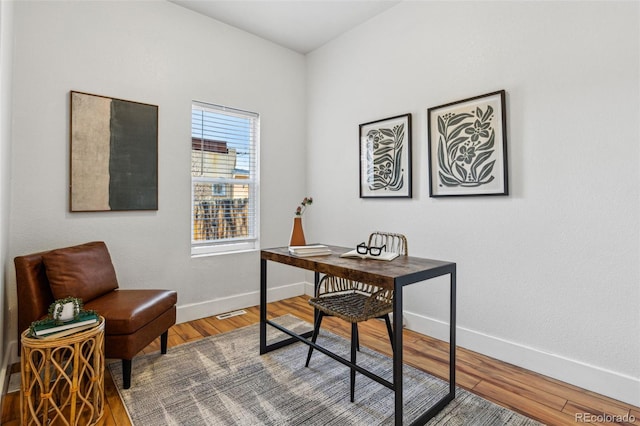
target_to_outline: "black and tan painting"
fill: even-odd
[[[154,210],[158,209],[157,137],[158,133],[158,106],[71,91],[71,150],[70,211]]]

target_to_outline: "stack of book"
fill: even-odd
[[[321,256],[333,254],[329,247],[325,245],[315,244],[316,245],[294,246],[289,246],[289,253],[296,256],[300,257]]]
[[[64,337],[72,334],[92,328],[99,322],[99,317],[94,311],[81,311],[76,318],[62,323],[49,318],[45,320],[34,322],[31,327],[31,337],[44,339]]]

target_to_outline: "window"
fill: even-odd
[[[258,160],[259,114],[226,107],[198,102],[192,102],[191,178],[192,184],[192,214],[191,239],[192,255],[197,255],[258,249],[258,233]]]

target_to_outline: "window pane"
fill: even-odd
[[[257,188],[257,146],[259,119],[258,114],[212,105],[194,103],[192,109],[192,154],[191,163],[192,185],[192,246],[216,245],[224,243],[226,248],[230,241],[243,242],[242,247],[246,247],[246,241],[257,241]]]

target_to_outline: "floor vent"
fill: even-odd
[[[246,314],[246,311],[244,310],[235,310],[237,311],[232,311],[227,313],[221,314],[216,316],[216,318],[222,320],[222,319],[226,319],[232,317]]]

